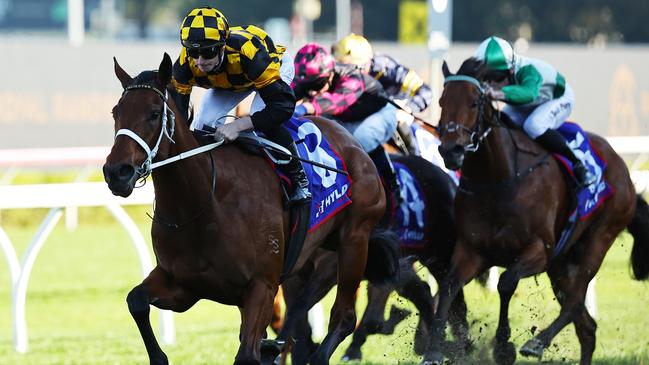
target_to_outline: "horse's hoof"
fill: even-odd
[[[535,337],[526,342],[521,348],[519,352],[524,356],[541,358],[545,347],[541,340]]]
[[[434,352],[428,354],[424,356],[424,358],[420,364],[421,365],[440,365],[444,363],[444,357],[442,353],[438,351],[434,351]]]
[[[511,342],[507,342],[505,343],[496,344],[496,345],[493,351],[493,356],[496,363],[500,365],[510,365],[514,363],[516,359],[516,352],[514,344]]]
[[[351,348],[348,348],[344,355],[341,359],[342,362],[359,361],[362,359],[362,353],[360,349],[361,348],[355,348],[349,347]]]

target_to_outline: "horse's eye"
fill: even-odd
[[[150,116],[150,120],[154,121],[158,120],[160,116],[160,112],[154,111],[155,112],[151,112]]]
[[[470,108],[474,109],[478,107],[478,102],[479,101],[475,100],[470,104]]]

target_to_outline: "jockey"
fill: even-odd
[[[240,132],[252,129],[263,132],[268,139],[286,148],[294,155],[298,155],[297,148],[288,131],[282,124],[291,117],[295,107],[295,97],[290,87],[294,74],[293,62],[285,47],[275,44],[265,31],[252,25],[245,27],[229,27],[228,21],[219,10],[209,7],[192,9],[182,22],[180,33],[182,48],[178,59],[173,66],[173,84],[181,96],[179,108],[187,116],[191,89],[196,86],[208,89],[202,99],[201,106],[194,121],[194,128],[198,133],[213,130],[217,139],[223,138],[228,142],[236,139]],[[289,164],[277,165],[291,180],[293,189],[290,199],[292,203],[307,203],[311,198],[306,177],[301,161],[292,158]],[[251,108],[251,115],[239,118],[228,124],[224,124],[224,117],[253,91],[257,92]]]
[[[433,97],[433,92],[417,73],[401,64],[389,56],[382,54],[374,53],[371,44],[362,36],[351,33],[332,46],[332,52],[338,62],[355,65],[379,81],[391,99],[398,103],[404,110],[397,110],[398,130],[407,147],[411,154],[417,154],[417,150],[410,126],[414,119],[411,114],[423,112],[428,106]]]
[[[323,47],[315,43],[309,43],[299,50],[295,58],[296,77],[292,85],[298,102],[294,115],[323,115],[341,122],[354,136],[373,160],[380,174],[385,180],[387,187],[399,201],[400,198],[399,183],[393,166],[382,145],[390,139],[397,127],[396,108],[387,102],[387,96],[381,84],[367,74],[361,72],[354,65],[337,64],[331,54]]]
[[[549,151],[566,157],[572,162],[574,175],[579,185],[583,187],[592,184],[595,178],[567,144],[563,136],[555,130],[569,117],[575,101],[573,91],[559,72],[544,61],[515,54],[511,45],[503,39],[492,36],[483,41],[475,52],[474,57],[484,62],[487,69],[484,79],[489,85],[485,94],[492,99],[503,101],[508,104],[502,110],[533,139]]]

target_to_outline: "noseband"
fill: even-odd
[[[466,132],[469,136],[470,143],[463,146],[465,152],[473,152],[477,151],[481,143],[491,131],[492,127],[486,123],[484,116],[485,105],[488,101],[484,88],[480,81],[473,77],[465,75],[452,75],[445,78],[444,85],[450,82],[468,82],[477,88],[480,93],[480,97],[477,101],[478,113],[477,122],[474,129],[470,129],[463,125],[454,121],[450,121],[442,128],[440,128],[440,136],[446,133],[452,133],[461,131]],[[482,128],[485,130],[481,132]]]
[[[117,131],[115,135],[115,139],[120,135],[124,135],[129,137],[136,141],[147,153],[147,157],[140,167],[136,171],[140,178],[145,179],[157,165],[152,163],[152,159],[156,156],[164,134],[171,143],[175,143],[172,138],[174,133],[175,125],[175,115],[168,105],[168,93],[166,89],[164,93],[154,86],[146,84],[134,84],[126,87],[122,93],[122,97],[131,90],[140,89],[150,90],[159,95],[163,102],[164,106],[163,112],[161,118],[161,130],[154,147],[150,148],[146,142],[138,135],[130,129],[124,128]]]

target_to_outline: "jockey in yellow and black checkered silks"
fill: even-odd
[[[172,82],[178,94],[174,97],[181,112],[187,118],[191,91],[195,86],[208,89],[202,98],[201,105],[193,121],[194,132],[203,136],[210,135],[227,142],[235,140],[241,132],[252,129],[264,133],[268,139],[288,149],[292,155],[297,155],[297,148],[283,123],[292,117],[295,106],[295,97],[289,85],[293,77],[293,63],[284,46],[276,45],[264,30],[253,25],[230,27],[224,15],[216,9],[209,7],[192,9],[183,20],[180,30],[181,49],[179,57],[173,66]],[[292,158],[288,164],[278,166],[289,177],[294,188],[290,196],[291,203],[303,203],[311,199],[306,177],[300,161]],[[251,115],[238,118],[224,125],[224,117],[252,91],[256,92],[251,108]]]

